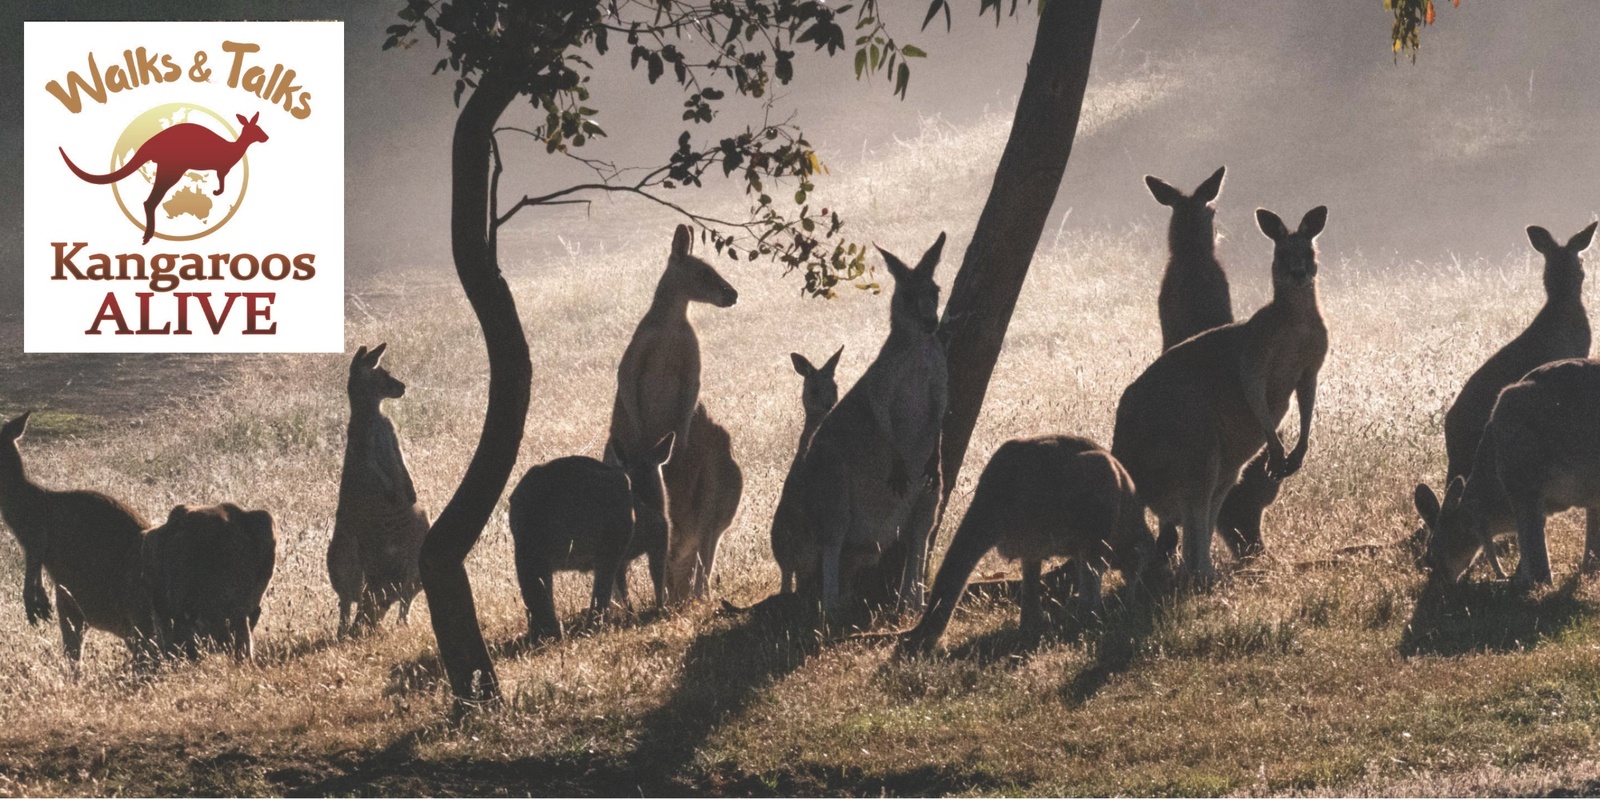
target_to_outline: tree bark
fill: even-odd
[[[1068,163],[1088,80],[1102,0],[1052,0],[1044,5],[1012,128],[983,211],[950,292],[944,316],[954,329],[949,346],[948,412],[943,427],[942,458],[945,502],[954,488],[1020,292]]]
[[[514,85],[489,67],[459,113],[452,144],[451,240],[458,278],[484,332],[489,364],[488,403],[479,442],[459,487],[428,532],[420,556],[421,578],[441,659],[457,702],[467,704],[490,702],[500,698],[496,673],[477,618],[471,585],[464,562],[479,539],[516,463],[529,404],[531,375],[529,350],[513,297],[498,268],[491,211],[491,149],[494,124],[518,93]]]

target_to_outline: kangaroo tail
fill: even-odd
[[[62,147],[57,149],[61,154],[66,164],[77,177],[89,183],[103,185],[117,182],[129,176],[145,163],[148,159],[142,157],[143,153],[138,153],[121,168],[109,174],[99,175],[87,172],[75,165],[67,155]]]

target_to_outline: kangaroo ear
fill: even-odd
[[[1462,476],[1457,476],[1448,484],[1442,505],[1451,505],[1460,501],[1465,492],[1466,479]]]
[[[1282,220],[1275,213],[1259,207],[1256,211],[1256,217],[1260,230],[1268,237],[1276,241],[1288,236],[1288,231]]]
[[[895,279],[897,283],[908,277],[911,273],[911,269],[905,265],[902,261],[892,254],[880,247],[876,248],[883,258],[890,274]]]
[[[687,225],[679,224],[675,230],[672,245],[672,257],[680,258],[692,252],[693,242],[692,234]]]
[[[7,422],[0,430],[0,439],[9,442],[14,442],[22,436],[26,429],[28,421],[33,411],[29,410]]]
[[[353,358],[353,363],[359,363],[368,355],[368,349],[365,345],[359,347]]]
[[[1414,489],[1414,504],[1425,525],[1431,528],[1437,521],[1440,510],[1439,500],[1431,488],[1425,484],[1419,483]]]
[[[1570,239],[1565,249],[1575,254],[1582,253],[1590,246],[1599,221],[1591,224]]]
[[[1540,226],[1534,225],[1526,229],[1530,242],[1537,252],[1547,255],[1555,251],[1558,246],[1549,232]]]
[[[386,342],[378,345],[369,352],[367,357],[370,363],[375,366],[379,363],[386,349],[387,345]]]
[[[1152,175],[1146,175],[1144,179],[1148,189],[1157,202],[1165,206],[1171,207],[1176,205],[1185,198],[1181,191]]]
[[[650,463],[661,465],[666,463],[671,459],[675,437],[675,432],[669,432],[657,442],[650,452],[649,457]]]
[[[259,111],[250,117],[249,123],[254,124],[258,122],[259,116]]]
[[[941,232],[935,243],[925,252],[916,269],[917,272],[931,279],[933,273],[941,258],[943,248],[946,242],[946,234]]]
[[[1307,238],[1314,239],[1323,231],[1327,220],[1328,212],[1327,206],[1319,206],[1305,213],[1296,234]]]
[[[241,114],[236,114],[236,118],[241,125],[248,125],[249,121]]]
[[[1225,175],[1226,166],[1218,168],[1213,174],[1196,189],[1193,195],[1194,199],[1203,203],[1209,203],[1215,200],[1220,193]]]
[[[825,363],[819,370],[822,373],[829,376],[833,375],[842,354],[844,346],[841,346]]]
[[[167,518],[166,525],[171,526],[190,513],[190,507],[186,505],[181,504],[172,508]]]
[[[795,372],[803,377],[810,377],[816,370],[804,356],[798,353],[791,353],[791,359]]]

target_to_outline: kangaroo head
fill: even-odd
[[[1186,195],[1180,190],[1152,175],[1145,176],[1145,182],[1151,194],[1159,203],[1172,209],[1171,231],[1176,234],[1182,231],[1204,230],[1208,232],[1213,229],[1215,209],[1212,204],[1219,194],[1222,186],[1226,168],[1221,167],[1198,186],[1192,195]]]
[[[891,324],[893,329],[904,329],[929,334],[935,333],[939,325],[939,303],[940,287],[932,280],[947,237],[942,232],[936,241],[925,253],[915,268],[910,268],[897,257],[882,248],[878,248],[895,283],[891,303]]]
[[[32,414],[31,409],[6,422],[0,429],[0,443],[12,444],[22,437],[26,429],[29,418]]]
[[[679,224],[675,230],[672,247],[667,266],[657,290],[658,295],[665,291],[685,297],[688,301],[706,303],[723,308],[730,307],[736,303],[738,295],[736,290],[707,262],[693,255],[693,235],[686,225]]]
[[[1466,480],[1459,475],[1451,481],[1441,502],[1426,484],[1417,484],[1414,495],[1414,504],[1422,519],[1425,532],[1419,567],[1434,579],[1453,583],[1459,581],[1471,567],[1481,550],[1483,517],[1478,502],[1466,496]]]
[[[248,119],[241,115],[235,114],[242,127],[237,141],[242,142],[246,145],[252,143],[268,141],[269,137],[258,125],[259,111]]]
[[[1575,235],[1564,245],[1558,244],[1547,230],[1539,226],[1528,226],[1527,233],[1532,246],[1545,257],[1544,282],[1548,295],[1574,295],[1581,291],[1584,274],[1581,255],[1591,244],[1598,223],[1592,223]]]
[[[1291,232],[1277,215],[1263,208],[1257,208],[1256,215],[1260,230],[1275,242],[1272,270],[1274,285],[1293,287],[1308,285],[1314,281],[1318,271],[1315,240],[1325,227],[1328,211],[1325,206],[1319,206],[1306,213],[1297,230]]]
[[[386,349],[386,343],[382,343],[369,351],[365,346],[360,347],[351,362],[349,375],[348,388],[351,397],[378,400],[403,397],[406,390],[405,384],[392,376],[379,363]]]
[[[791,359],[796,372],[803,377],[802,406],[808,417],[825,413],[833,408],[838,402],[838,390],[834,374],[843,349],[842,345],[825,363],[822,367],[815,367],[800,353],[791,353]]]

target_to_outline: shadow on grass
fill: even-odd
[[[1102,626],[1085,635],[1093,659],[1060,689],[1060,697],[1069,707],[1076,708],[1090,700],[1116,675],[1128,670],[1143,650],[1144,644],[1153,634],[1167,603],[1182,601],[1176,597],[1152,598],[1147,592],[1136,599],[1129,596],[1129,589],[1125,584],[1106,597],[1107,619]]]
[[[775,682],[798,669],[820,646],[817,634],[807,622],[812,618],[798,595],[788,595],[794,600],[767,604],[750,613],[718,621],[691,642],[684,655],[677,685],[664,703],[641,719],[638,743],[628,758],[630,768],[639,775],[655,776],[676,775],[693,764],[697,750],[724,721],[737,717]]]
[[[1578,599],[1579,578],[1573,574],[1557,588],[1531,592],[1506,582],[1472,582],[1454,585],[1430,582],[1419,597],[1412,617],[1398,646],[1401,655],[1456,655],[1484,652],[1509,652],[1527,650],[1577,624],[1585,616],[1597,612],[1596,604]]]

